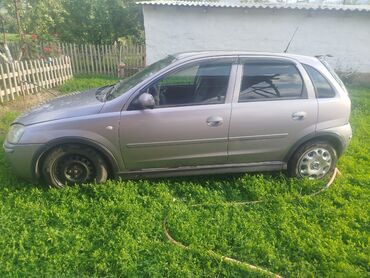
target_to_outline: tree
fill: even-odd
[[[143,28],[141,7],[135,4],[135,0],[0,0],[7,9],[7,14],[16,18],[18,12],[20,20],[20,33],[43,35],[57,33],[62,41],[80,43],[111,43],[118,40],[121,37],[134,37],[136,40],[142,38]],[[11,30],[18,30],[14,26]],[[16,24],[15,19],[11,23]]]
[[[70,42],[82,43],[111,43],[119,39],[117,38],[131,36],[139,39],[142,33],[142,17],[141,8],[135,4],[134,0],[61,0],[66,13],[63,23],[59,26],[58,31],[62,40]]]
[[[16,19],[18,12],[20,19],[20,32],[28,33],[47,34],[54,33],[59,25],[63,22],[66,13],[62,4],[60,0],[42,0],[44,1],[36,0],[3,0],[9,15],[13,15]]]

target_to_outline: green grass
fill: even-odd
[[[370,89],[358,88],[350,90],[353,103],[352,123],[354,136],[349,149],[339,162],[338,166],[342,174],[328,191],[316,197],[300,198],[322,186],[323,182],[300,181],[288,178],[281,174],[256,174],[209,176],[131,181],[110,181],[103,185],[86,185],[67,188],[62,190],[48,189],[16,178],[5,161],[3,151],[0,152],[0,197],[0,276],[124,276],[133,277],[152,276],[156,277],[231,276],[238,277],[242,276],[261,277],[265,276],[236,266],[228,265],[205,254],[202,250],[209,250],[260,266],[286,277],[369,277],[369,237],[370,165],[369,161],[370,133]],[[266,199],[265,203],[242,207],[229,207],[221,206],[192,208],[190,204],[205,202],[219,203],[231,200],[251,200]],[[183,250],[170,244],[162,233],[162,220],[169,214],[168,225],[176,239],[191,246],[191,250]],[[83,78],[72,81],[68,90],[80,90],[91,84],[98,87],[98,81]],[[16,113],[12,112],[0,119],[0,131],[4,130]]]
[[[62,85],[57,88],[59,92],[66,93],[86,90],[90,88],[94,88],[116,83],[119,79],[112,77],[99,75],[95,76],[87,75],[76,75],[76,76]]]
[[[19,34],[11,33],[6,33],[6,40],[9,42],[18,42],[20,39]]]

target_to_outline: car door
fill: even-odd
[[[317,120],[317,102],[315,98],[313,89],[308,76],[301,65],[293,60],[278,58],[254,57],[256,58],[241,58],[238,70],[238,79],[232,107],[232,116],[230,125],[229,144],[229,163],[240,163],[282,161],[290,148],[301,138],[315,131],[315,127]]]
[[[227,143],[231,109],[231,100],[236,71],[235,58],[221,58],[188,63],[157,79],[138,93],[129,105],[127,109],[121,112],[120,127],[120,137],[121,149],[126,169],[133,170],[151,168],[160,168],[222,164],[227,162]],[[143,109],[137,106],[137,99],[143,93],[151,93],[156,101],[153,109]]]

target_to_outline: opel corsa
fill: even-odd
[[[116,84],[56,98],[33,109],[19,117],[12,124],[4,145],[5,152],[13,167],[19,175],[28,178],[45,180],[48,184],[58,187],[67,185],[94,182],[101,183],[110,178],[121,176],[130,178],[141,177],[186,175],[256,171],[269,171],[286,170],[293,177],[314,179],[323,178],[333,171],[339,158],[347,147],[352,135],[349,119],[350,115],[350,100],[342,81],[323,59],[289,54],[231,52],[221,51],[184,53],[170,56],[151,65],[140,72]]]

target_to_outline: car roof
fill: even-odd
[[[319,62],[317,58],[309,56],[295,54],[289,53],[284,53],[262,52],[239,51],[235,50],[231,51],[222,50],[224,51],[216,50],[209,50],[207,51],[195,51],[178,53],[173,55],[177,60],[186,60],[198,58],[202,58],[222,56],[247,56],[254,57],[261,56],[279,58],[288,58],[296,60],[300,62],[300,63],[315,64]]]

